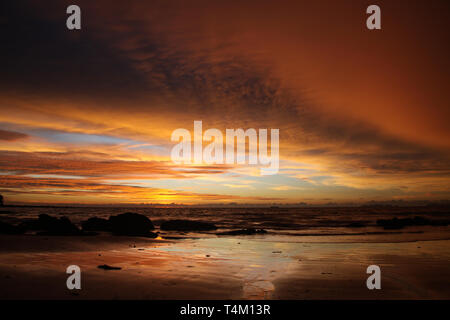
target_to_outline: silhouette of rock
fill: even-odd
[[[96,268],[98,268],[106,270],[119,270],[123,269],[119,267],[115,267],[104,264],[105,265],[100,265]]]
[[[79,235],[81,232],[68,218],[64,217],[59,218],[52,217],[46,214],[40,214],[38,221],[41,228],[46,231],[41,234],[50,235]]]
[[[396,217],[392,219],[381,219],[377,220],[377,226],[381,226],[385,229],[401,229],[407,226],[446,226],[450,224],[450,221],[446,220],[432,220],[419,216],[412,218],[406,218],[400,219]]]
[[[15,226],[4,222],[0,222],[0,234],[21,234],[25,232],[25,230],[19,226]]]
[[[41,226],[39,219],[29,219],[22,221],[19,226],[28,231],[33,231],[44,230]]]
[[[162,230],[169,231],[205,231],[216,230],[217,228],[214,224],[206,222],[199,221],[185,220],[171,220],[163,222],[160,226],[161,231]]]
[[[4,199],[2,195],[0,195],[0,206],[4,206]]]
[[[247,228],[248,229],[243,229],[230,231],[226,232],[218,233],[218,235],[233,235],[231,236],[240,235],[249,235],[262,234],[266,234],[267,232],[267,231],[263,229]]]
[[[81,222],[82,228],[83,230],[88,231],[110,231],[112,230],[111,223],[109,220],[101,218],[95,217],[93,217]]]
[[[359,222],[352,222],[348,224],[347,227],[350,228],[361,228],[366,226],[363,223]]]
[[[63,217],[59,218],[52,217],[46,214],[41,214],[36,222],[35,222],[33,227],[39,230],[44,230],[37,235],[58,236],[76,236],[93,235],[96,233],[89,233],[81,231],[78,227],[73,224],[67,217]]]
[[[154,229],[153,224],[150,219],[143,215],[135,213],[128,212],[116,216],[112,216],[108,219],[111,225],[111,230],[115,235],[134,236],[140,236],[156,238],[157,234],[150,231]]]

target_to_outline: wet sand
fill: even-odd
[[[295,242],[290,238],[274,239],[270,236],[216,237],[193,239],[165,240],[111,236],[105,235],[90,237],[49,237],[28,235],[14,236],[1,235],[0,240],[0,299],[450,299],[450,241],[444,240],[392,243],[386,242],[351,242],[335,237],[332,242],[323,241]],[[66,285],[66,267],[73,264],[78,265],[82,272],[82,290],[67,290]],[[366,267],[372,264],[381,266],[381,290],[368,290],[366,286]],[[120,267],[122,270],[103,270],[96,267],[103,264]]]

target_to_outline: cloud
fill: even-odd
[[[98,203],[99,199],[105,202],[131,203],[140,202],[148,202],[167,203],[171,202],[184,203],[220,201],[277,201],[282,200],[284,198],[276,197],[241,196],[233,195],[189,192],[158,188],[133,186],[101,183],[100,181],[92,181],[80,179],[38,178],[10,175],[2,176],[0,183],[0,192],[10,195],[24,195],[28,196],[43,195],[48,196],[55,202],[63,200],[75,202],[87,197]]]
[[[224,184],[224,186],[231,188],[237,188],[252,189],[253,187],[254,186],[243,184]]]
[[[300,190],[303,188],[292,186],[276,186],[278,187],[273,187],[270,189],[277,191],[285,191],[296,190]]]
[[[11,131],[1,130],[0,128],[0,140],[9,141],[15,141],[27,138],[28,136],[25,134],[17,132]]]
[[[0,151],[0,171],[5,172],[14,172],[21,175],[40,174],[50,175],[50,174],[79,176],[92,178],[117,179],[143,178],[148,179],[173,178],[182,179],[204,174],[215,174],[224,173],[229,167],[225,165],[195,166],[191,166],[188,170],[174,165],[170,162],[160,161],[137,161],[115,160],[102,160],[98,159],[75,158],[81,153],[59,153],[37,152],[33,153]]]
[[[0,170],[21,175],[71,175],[93,180],[168,179],[186,180],[185,188],[192,187],[188,179],[211,177],[223,187],[242,186],[242,179],[259,176],[251,167],[213,166],[174,166],[169,160],[170,134],[176,128],[192,129],[193,120],[203,120],[204,128],[280,128],[280,154],[283,161],[299,166],[292,172],[280,167],[280,177],[273,190],[283,193],[290,178],[301,177],[312,188],[320,188],[326,197],[331,187],[344,186],[370,190],[430,185],[434,189],[446,190],[450,161],[448,118],[447,44],[441,41],[449,33],[437,28],[433,21],[441,21],[448,3],[436,1],[432,9],[413,11],[400,9],[401,5],[385,4],[397,23],[386,28],[382,37],[368,34],[361,24],[364,3],[338,4],[333,1],[307,3],[258,1],[257,7],[253,2],[232,1],[213,3],[195,0],[188,5],[180,1],[166,1],[115,3],[104,1],[79,1],[84,16],[82,32],[68,32],[64,27],[65,3],[60,1],[30,1],[30,7],[12,1],[7,4],[8,17],[2,40],[4,59],[9,62],[2,69],[0,96],[2,130],[0,134]],[[429,22],[424,27],[406,22],[419,16]],[[265,183],[261,180],[251,186],[262,192]],[[313,172],[296,172],[302,168],[314,168]]]

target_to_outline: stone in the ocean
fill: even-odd
[[[233,236],[240,235],[249,235],[262,234],[266,234],[267,232],[267,231],[263,229],[247,228],[248,229],[235,230],[226,232],[218,233],[218,235],[229,235]]]
[[[82,228],[83,230],[90,231],[111,231],[111,224],[110,220],[105,219],[96,217],[92,217],[87,220],[81,222]]]
[[[121,268],[119,267],[115,267],[104,264],[105,265],[100,265],[96,268],[107,270],[121,270]]]
[[[154,229],[153,224],[150,219],[143,215],[135,213],[129,213],[118,214],[120,215],[110,217],[109,220],[111,224],[111,231],[116,235],[132,236],[157,237],[157,234],[150,231]]]
[[[4,222],[0,222],[0,234],[20,234],[24,233],[25,230],[19,226],[15,226]]]
[[[161,230],[170,231],[207,231],[216,230],[217,228],[214,224],[206,222],[189,220],[170,220],[162,223],[160,227]]]
[[[72,223],[67,217],[63,217],[59,218],[52,217],[46,214],[40,214],[37,223],[38,228],[44,231],[37,234],[41,235],[62,236],[73,236],[86,235],[90,235],[90,234],[82,232],[79,228]]]

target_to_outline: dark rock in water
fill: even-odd
[[[108,219],[111,225],[111,230],[115,235],[134,236],[140,236],[156,238],[157,234],[149,231],[154,229],[153,222],[145,216],[140,214],[134,213],[124,213],[116,216],[112,216]]]
[[[351,223],[350,223],[346,226],[349,228],[361,228],[366,226],[363,223],[359,222],[353,222]]]
[[[214,224],[206,222],[189,220],[170,220],[164,222],[160,225],[160,229],[162,230],[169,231],[207,231],[216,230],[217,228]]]
[[[123,268],[110,266],[105,264],[106,265],[100,265],[96,268],[98,268],[106,270],[120,270]]]
[[[450,221],[446,220],[432,220],[419,216],[412,218],[406,218],[400,219],[396,217],[392,219],[381,219],[377,220],[377,226],[381,226],[385,229],[401,229],[407,226],[446,226],[450,224]]]
[[[262,234],[266,234],[267,232],[266,230],[262,229],[249,228],[247,229],[235,230],[227,232],[219,233],[217,234],[220,235],[249,235]]]
[[[39,219],[29,219],[22,221],[19,226],[28,231],[33,231],[44,230],[41,226]]]
[[[86,232],[81,230],[75,225],[66,217],[57,218],[50,216],[46,214],[42,214],[36,219],[32,219],[23,221],[19,226],[21,228],[26,231],[41,231],[37,233],[38,235],[57,236],[84,236],[97,235],[93,232]]]
[[[46,235],[80,235],[82,232],[73,224],[71,222],[68,218],[64,217],[59,218],[52,217],[46,214],[41,214],[38,219],[41,229],[46,231],[39,234]]]
[[[23,234],[25,231],[26,230],[19,226],[15,226],[4,222],[0,222],[0,234]]]
[[[110,231],[112,230],[111,226],[111,222],[109,220],[96,217],[93,217],[81,222],[82,228],[83,230],[90,231]]]
[[[75,236],[94,235],[94,233],[87,233],[82,231],[70,221],[67,217],[63,217],[59,218],[52,217],[46,214],[40,214],[37,222],[35,226],[39,230],[44,230],[37,235],[58,236]]]
[[[396,218],[390,219],[381,219],[377,220],[377,224],[378,226],[382,226],[385,229],[400,229],[406,226],[407,225],[405,220],[407,220],[407,219],[399,219],[395,217]],[[410,220],[409,218],[408,219],[409,220]]]

